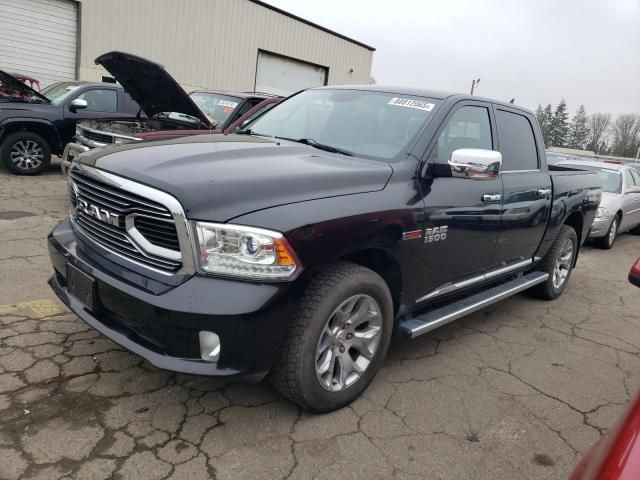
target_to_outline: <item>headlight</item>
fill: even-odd
[[[118,137],[114,137],[113,143],[116,145],[124,144],[132,142],[133,140],[126,138]]]
[[[200,272],[245,279],[264,280],[291,280],[299,273],[301,265],[295,253],[281,233],[256,228],[233,225],[198,222],[193,222],[198,244],[198,257]]]
[[[606,208],[604,207],[600,207],[597,209],[596,218],[597,218],[601,217],[606,214]]]

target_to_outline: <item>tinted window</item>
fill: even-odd
[[[435,151],[436,158],[438,162],[445,163],[450,159],[453,151],[459,149],[467,148],[486,149],[491,150],[493,147],[489,113],[487,108],[475,106],[464,106],[459,109],[451,116],[439,137],[437,147]]]
[[[640,173],[634,170],[630,170],[632,175],[636,186],[640,186]]]
[[[132,99],[128,93],[124,92],[124,111],[128,113],[135,114],[137,114],[140,109],[139,105]]]
[[[525,116],[497,109],[496,118],[498,129],[500,147],[499,149],[503,158],[502,171],[527,170],[535,170],[539,168],[538,163],[537,152],[533,130],[529,121]]]
[[[86,100],[88,105],[85,110],[89,111],[111,113],[117,112],[117,92],[112,89],[93,89],[85,92],[78,96],[77,99],[82,99]]]

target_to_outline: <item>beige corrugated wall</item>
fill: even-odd
[[[188,90],[203,88],[238,90],[254,90],[258,50],[263,50],[324,66],[329,68],[328,84],[354,84],[367,83],[370,76],[373,51],[246,0],[81,0],[81,35],[79,75],[82,80],[99,80],[105,72],[94,64],[94,59],[100,54],[113,50],[122,50],[159,62]]]

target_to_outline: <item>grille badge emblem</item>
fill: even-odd
[[[111,212],[107,209],[101,208],[88,202],[82,198],[78,198],[78,208],[88,215],[104,223],[114,226],[118,227],[120,222],[120,217],[118,214]]]

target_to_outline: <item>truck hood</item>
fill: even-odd
[[[122,52],[112,51],[96,58],[95,63],[103,67],[122,85],[124,89],[138,104],[146,115],[150,117],[161,112],[173,112],[182,113],[199,119],[205,127],[214,128],[206,116],[198,107],[172,76],[159,64],[137,56]]]
[[[41,103],[51,104],[50,100],[38,92],[22,82],[15,77],[8,73],[4,71],[0,70],[0,85],[7,87],[17,92],[20,96],[29,97],[37,97]]]
[[[223,222],[244,214],[271,207],[323,198],[382,190],[392,174],[392,169],[387,163],[330,153],[297,143],[244,135],[201,135],[182,139],[128,144],[107,149],[94,149],[77,157],[78,162],[166,191],[178,199],[190,219]]]

